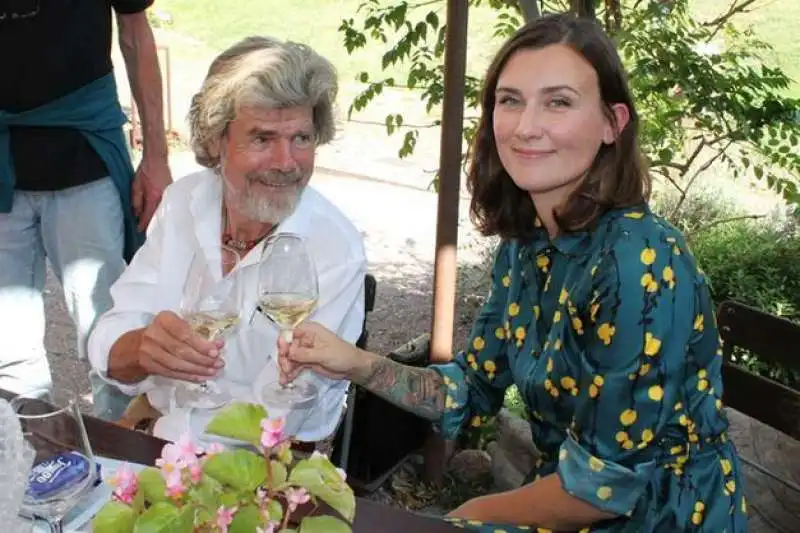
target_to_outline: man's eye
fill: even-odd
[[[307,146],[313,142],[313,136],[308,134],[300,134],[295,136],[295,144],[298,146],[303,147]]]

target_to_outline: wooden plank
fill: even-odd
[[[723,400],[725,404],[754,418],[761,421],[793,438],[800,440],[800,393],[781,384],[751,373],[737,366],[726,362],[723,366],[723,381],[724,387]]]
[[[720,305],[717,314],[717,320],[721,336],[727,347],[736,346],[744,348],[756,354],[760,359],[780,364],[786,367],[800,371],[800,325],[790,321],[745,305],[727,300]]]
[[[95,453],[107,457],[149,465],[153,465],[160,454],[165,441],[142,433],[129,430],[117,425],[97,419],[88,415],[83,416],[88,435]],[[356,497],[356,517],[352,533],[405,533],[411,531],[415,533],[456,533],[465,531],[442,520],[414,513]],[[318,514],[334,514],[331,509],[324,505],[314,512]],[[0,397],[9,400],[16,395],[0,388]]]
[[[726,408],[730,424],[729,434],[741,458],[748,460],[792,483],[800,485],[800,443],[784,434],[734,409]],[[795,533],[800,530],[800,492],[795,492],[783,484],[748,465],[743,464],[744,480],[749,518],[749,533]]]

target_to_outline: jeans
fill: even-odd
[[[83,185],[52,192],[16,191],[11,213],[0,213],[0,388],[19,393],[41,388],[52,390],[52,378],[44,346],[45,320],[43,293],[47,258],[64,291],[67,309],[77,329],[77,354],[80,359],[86,359],[87,340],[97,318],[111,307],[110,287],[124,270],[123,248],[124,242],[122,209],[118,193],[110,177]],[[130,399],[94,373],[90,372],[95,415],[110,420],[117,420]]]

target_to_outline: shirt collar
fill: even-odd
[[[194,224],[194,232],[198,243],[209,244],[212,239],[220,240],[221,236],[222,215],[221,211],[222,201],[222,180],[211,170],[207,170],[210,174],[209,179],[203,185],[192,190],[190,202],[190,210]],[[311,220],[310,213],[314,192],[307,185],[302,192],[295,208],[291,215],[279,224],[271,234],[291,233],[305,237],[309,234]],[[242,267],[259,261],[263,251],[265,240],[263,240],[250,250],[240,263]]]

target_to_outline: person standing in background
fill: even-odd
[[[0,0],[0,387],[15,392],[52,387],[52,378],[44,346],[45,318],[43,295],[46,257],[63,288],[69,312],[77,328],[78,357],[85,359],[87,339],[97,317],[111,306],[109,290],[144,239],[144,232],[171,178],[164,127],[161,77],[154,37],[145,12],[154,0],[79,0],[56,2],[44,0]],[[139,109],[143,130],[143,156],[138,168],[134,171],[122,128],[126,120],[118,99],[111,58],[112,14],[116,14],[121,52],[125,61],[131,91]],[[130,400],[95,375],[91,376],[95,415],[115,420]]]

